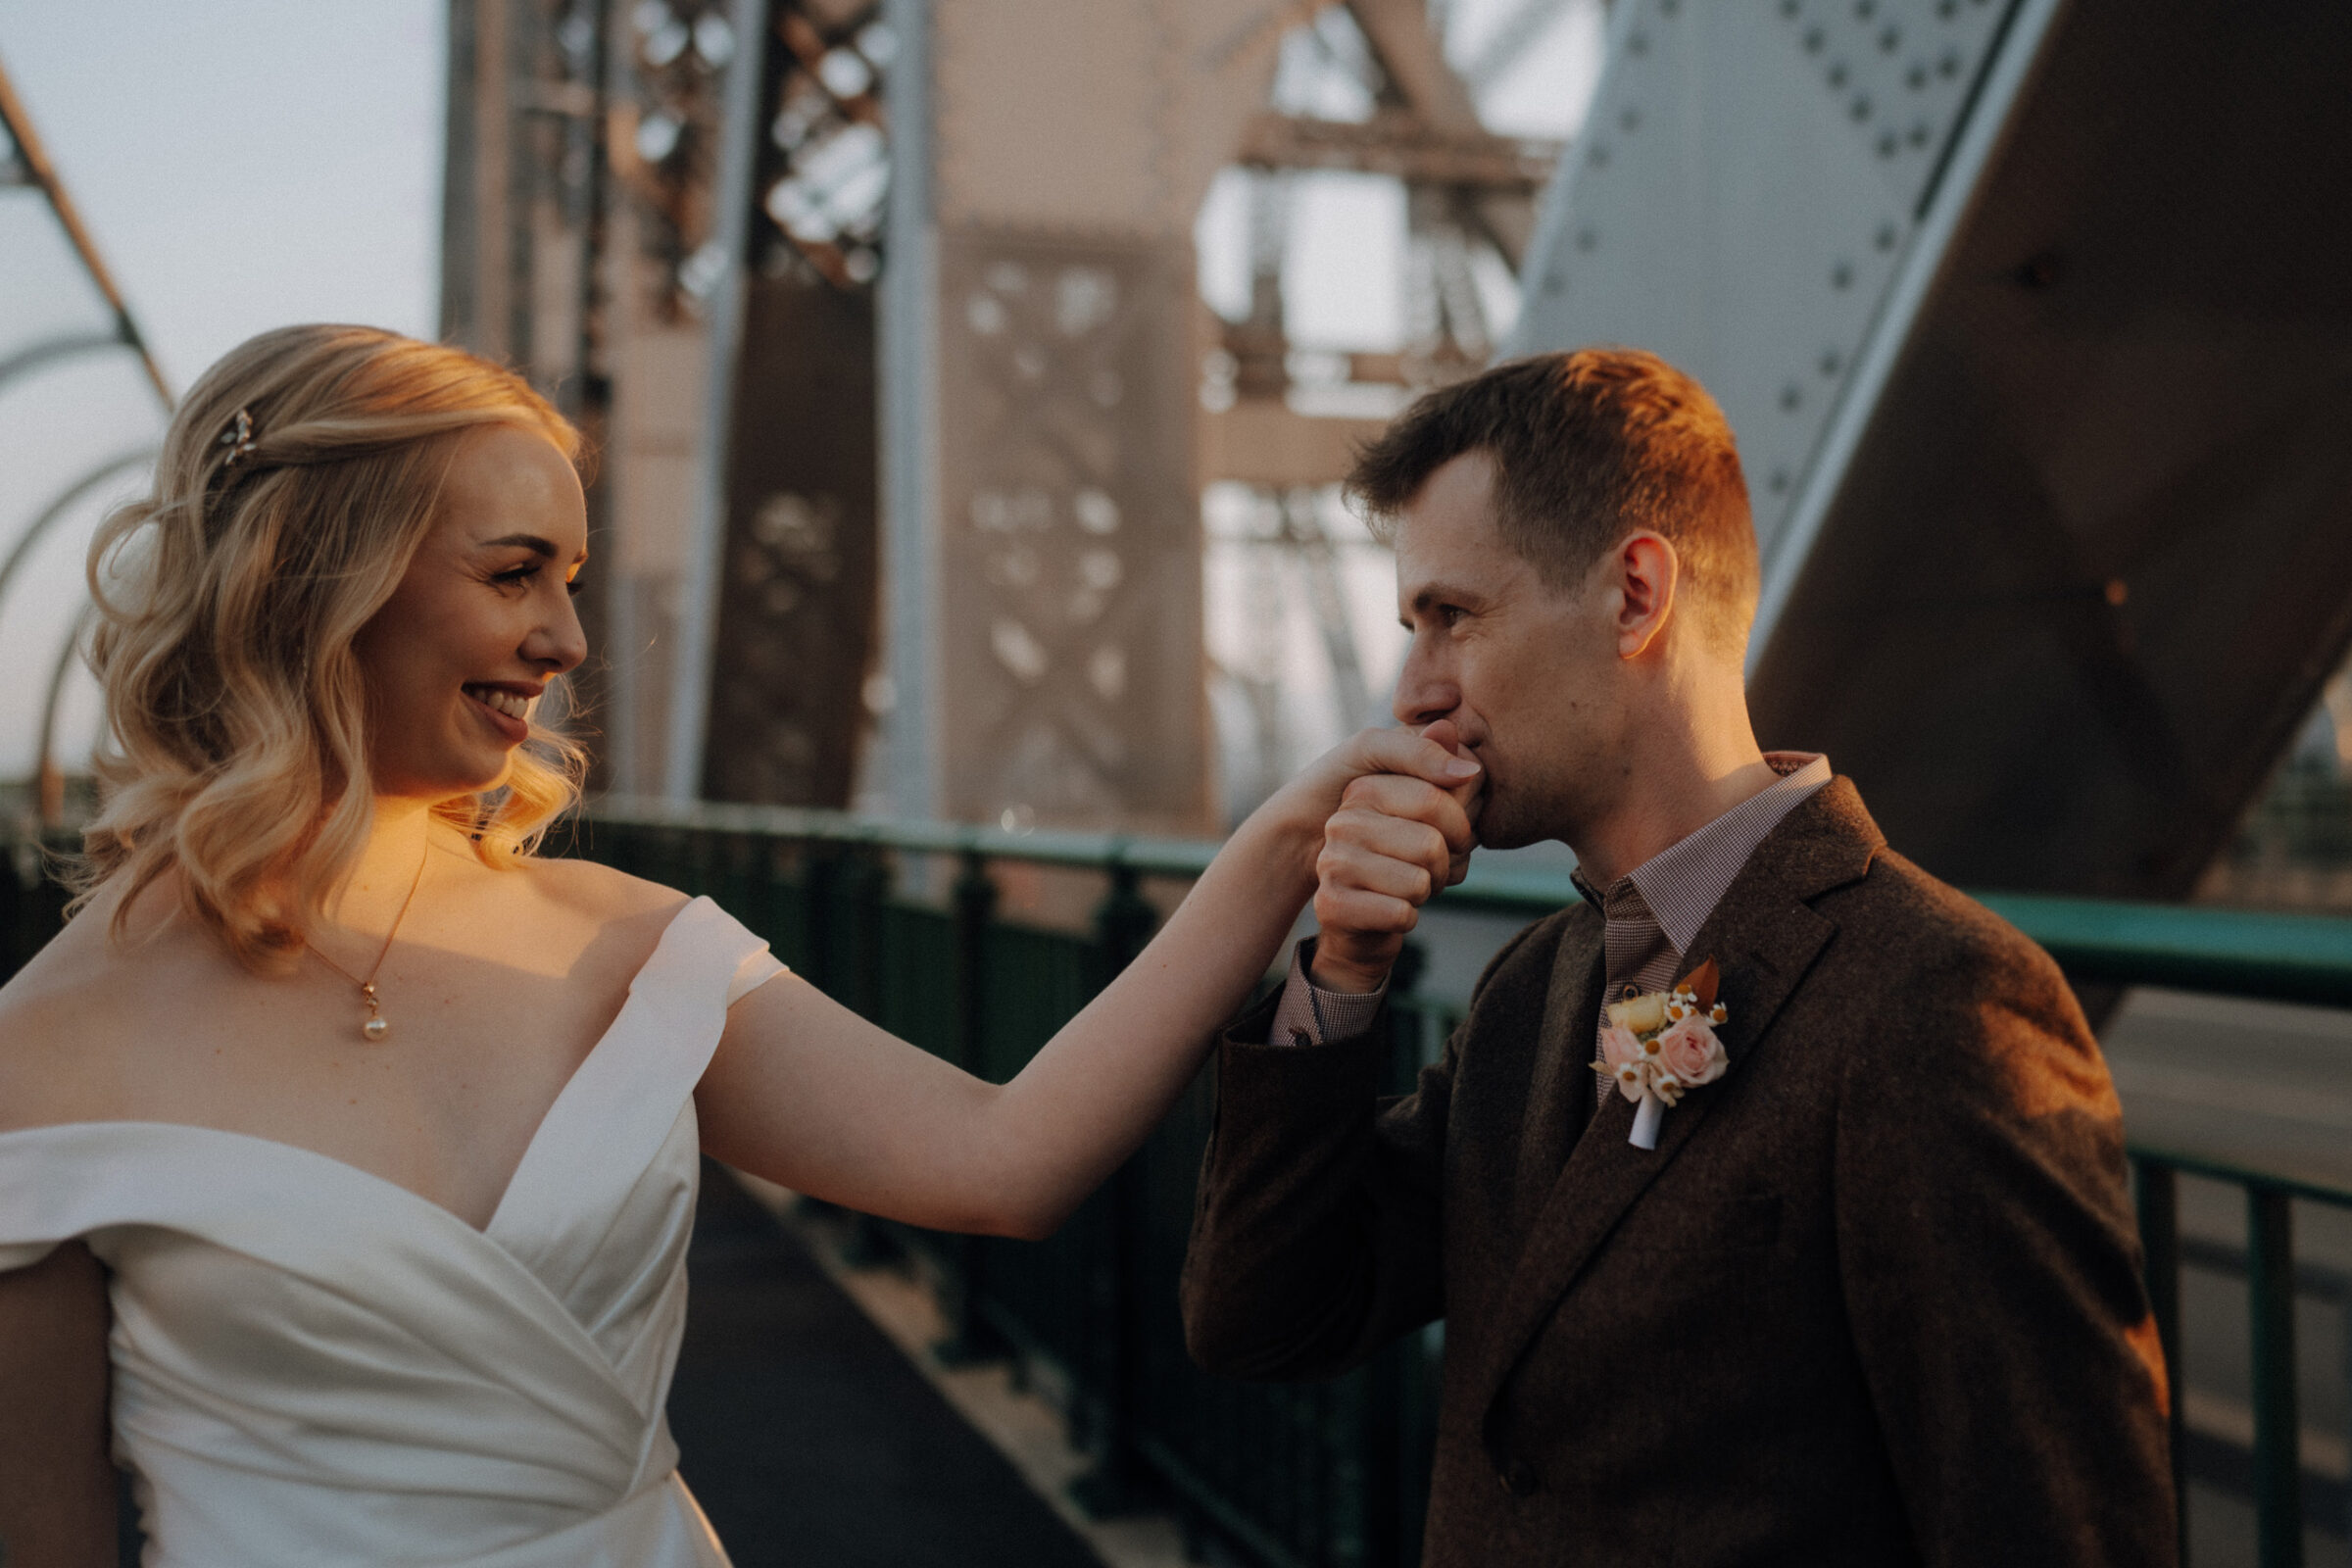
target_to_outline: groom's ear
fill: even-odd
[[[1614,614],[1617,651],[1621,659],[1636,660],[1664,645],[1659,641],[1672,616],[1680,581],[1680,560],[1672,543],[1657,532],[1644,529],[1626,536],[1602,562],[1612,580],[1607,586]]]

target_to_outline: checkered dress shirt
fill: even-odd
[[[1599,892],[1580,872],[1572,873],[1581,894],[1604,915],[1604,1000],[1618,1001],[1629,987],[1642,994],[1665,990],[1677,976],[1691,943],[1752,854],[1788,811],[1832,779],[1827,758],[1816,754],[1767,753],[1764,760],[1782,776],[1773,784],[1663,851]],[[1594,1061],[1600,1062],[1599,1030],[1606,1013],[1596,1020]],[[1607,1102],[1605,1093],[1595,1098],[1594,1114]]]

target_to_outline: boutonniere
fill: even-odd
[[[1592,1068],[1638,1107],[1629,1142],[1639,1149],[1654,1150],[1664,1109],[1675,1104],[1687,1091],[1718,1080],[1728,1068],[1728,1056],[1714,1030],[1728,1019],[1728,1010],[1717,999],[1719,973],[1711,957],[1666,992],[1633,995],[1608,1005],[1601,1039],[1602,1058]]]

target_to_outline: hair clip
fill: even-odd
[[[240,408],[234,414],[232,426],[220,436],[219,444],[230,448],[229,454],[222,465],[223,468],[231,467],[241,459],[252,454],[255,450],[254,427],[248,409]]]

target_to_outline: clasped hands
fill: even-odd
[[[1487,780],[1449,720],[1440,719],[1419,731],[1367,731],[1348,744],[1362,752],[1359,762],[1397,764],[1384,754],[1395,749],[1415,771],[1367,770],[1350,779],[1324,827],[1313,906],[1320,929],[1309,979],[1325,991],[1366,993],[1379,989],[1417,921],[1419,906],[1441,889],[1462,881],[1476,838],[1472,823]],[[1427,742],[1443,747],[1449,759],[1431,769]],[[1423,775],[1433,771],[1446,775],[1444,784]]]

